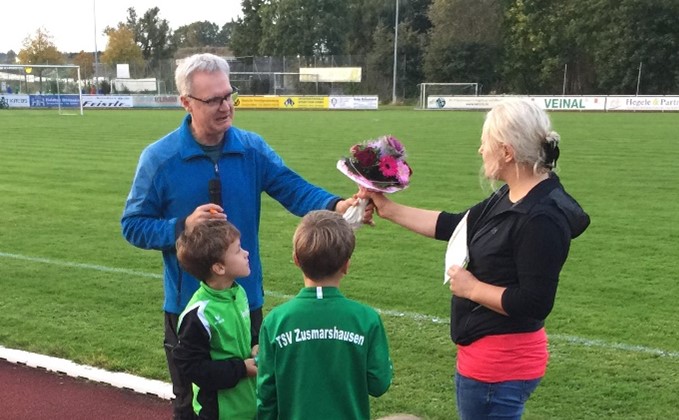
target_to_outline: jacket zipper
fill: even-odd
[[[232,298],[232,308],[235,313],[235,317],[238,321],[240,331],[245,331],[249,336],[251,328],[246,328],[245,322],[242,314],[238,305],[237,294],[234,293],[234,295]],[[251,356],[249,352],[251,349],[246,348],[244,353],[246,359]],[[243,346],[239,346],[239,352],[245,350],[241,347]],[[244,340],[237,340],[240,342],[244,342]]]
[[[178,276],[177,287],[177,294],[176,303],[177,307],[180,307],[181,301],[181,290],[183,279],[183,273],[180,265],[177,259],[176,263]],[[182,313],[184,308],[181,308]]]

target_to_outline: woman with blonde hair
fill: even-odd
[[[455,378],[458,415],[462,419],[521,418],[525,403],[545,373],[548,359],[547,340],[544,321],[553,308],[560,271],[567,257],[571,240],[583,233],[589,224],[589,217],[580,206],[565,190],[554,171],[559,155],[560,136],[552,129],[548,115],[534,103],[523,100],[509,100],[500,103],[488,112],[483,127],[479,152],[483,160],[483,174],[492,182],[505,183],[483,201],[458,213],[420,209],[395,203],[382,194],[365,190],[361,191],[361,198],[370,198],[379,216],[427,237],[448,241],[459,224],[466,224],[467,262],[446,267],[452,293],[450,334],[458,349]]]

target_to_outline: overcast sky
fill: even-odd
[[[25,0],[2,1],[0,12],[0,52],[5,53],[12,49],[16,54],[22,49],[24,39],[28,36],[33,36],[39,27],[44,27],[52,37],[52,42],[62,52],[95,51],[95,27],[96,29],[96,45],[98,52],[106,49],[107,38],[102,31],[108,26],[116,27],[118,23],[126,20],[128,7],[134,7],[139,18],[149,9],[157,6],[160,10],[159,17],[168,21],[172,29],[198,21],[206,21],[214,22],[220,27],[225,23],[237,18],[241,11],[241,0],[192,0],[186,1],[172,0]]]

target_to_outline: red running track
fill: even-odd
[[[139,394],[133,391],[82,379],[51,372],[41,368],[33,368],[0,359],[0,420],[36,420],[40,419],[95,420],[103,419],[107,420],[130,419],[156,420],[172,418],[171,402],[152,395]]]

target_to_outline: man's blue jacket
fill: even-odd
[[[217,165],[208,157],[194,138],[190,129],[191,118],[188,114],[180,127],[149,146],[142,152],[121,221],[123,237],[138,248],[162,250],[164,266],[164,311],[179,315],[199,286],[199,281],[181,269],[176,256],[175,241],[184,228],[184,221],[197,207],[209,203],[208,182],[218,176],[221,181],[222,205],[229,221],[240,230],[242,247],[249,251],[251,275],[237,281],[246,291],[251,311],[263,306],[262,267],[260,257],[258,235],[260,221],[261,193],[265,192],[299,217],[314,209],[333,209],[339,198],[309,183],[285,165],[279,155],[257,134],[232,127],[225,134],[222,153]]]

